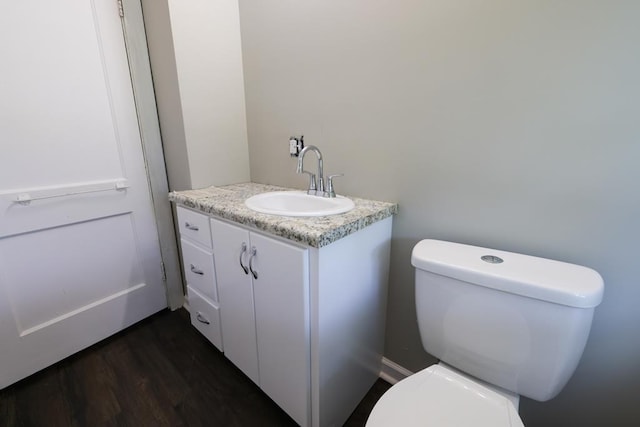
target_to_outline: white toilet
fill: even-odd
[[[604,288],[602,277],[595,271],[585,267],[541,258],[436,240],[423,240],[413,248],[412,263],[416,270],[415,293],[418,322],[424,349],[442,361],[399,382],[388,390],[376,404],[367,422],[367,427],[412,426],[468,426],[481,427],[524,426],[518,414],[519,395],[542,401],[549,400],[558,394],[572,375],[580,359],[590,331],[594,308],[601,302]]]

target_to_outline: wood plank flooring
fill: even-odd
[[[137,324],[118,334],[0,391],[0,427],[24,426],[68,427],[73,426],[238,426],[295,426],[296,424],[256,386],[190,325],[188,313],[182,309],[175,312],[163,311]],[[348,427],[363,426],[374,404],[391,385],[379,379],[346,423]]]

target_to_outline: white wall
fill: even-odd
[[[171,191],[249,181],[249,169],[242,63],[237,0],[142,0],[155,88],[159,107],[159,114]]]
[[[186,189],[191,188],[191,182],[181,105],[175,57],[168,5],[167,1],[141,0],[143,8],[146,35],[152,70],[157,107],[161,130],[169,185],[171,190]]]
[[[304,133],[306,142],[321,147],[327,173],[345,172],[345,177],[335,180],[338,193],[400,202],[394,228],[386,348],[387,358],[415,371],[434,361],[422,349],[415,320],[413,271],[409,260],[412,246],[422,238],[438,238],[530,254],[586,265],[599,271],[606,280],[605,299],[596,312],[591,336],[580,366],[566,389],[555,400],[540,404],[523,398],[521,412],[527,427],[565,425],[628,425],[640,419],[640,332],[638,242],[640,238],[640,77],[640,2],[580,0],[554,1],[344,0],[240,0],[240,12],[252,181],[304,188],[306,179],[295,174],[295,162],[288,156],[288,136]]]

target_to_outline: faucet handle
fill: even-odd
[[[336,194],[334,190],[333,182],[333,178],[336,177],[340,177],[345,175],[343,174],[336,174],[328,176],[328,188],[327,193],[328,197],[332,198],[336,197]]]
[[[308,195],[313,193],[315,195],[317,187],[316,184],[316,175],[310,172],[302,170],[301,173],[308,174],[309,176],[309,187],[307,191]]]

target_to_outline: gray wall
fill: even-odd
[[[588,346],[574,377],[558,398],[544,404],[522,399],[521,414],[528,427],[562,425],[624,425],[624,421],[640,417],[640,308],[640,264],[638,246],[640,239],[640,47],[640,1],[581,1],[319,0],[239,0],[248,124],[251,177],[253,181],[304,188],[306,179],[295,174],[295,163],[287,154],[289,135],[304,133],[306,142],[321,147],[327,173],[345,172],[345,177],[335,180],[338,193],[398,202],[401,208],[394,225],[385,357],[415,372],[433,361],[422,349],[415,320],[413,272],[409,262],[411,247],[422,238],[437,238],[519,252],[586,265],[600,271],[606,282],[605,299],[597,310]]]

